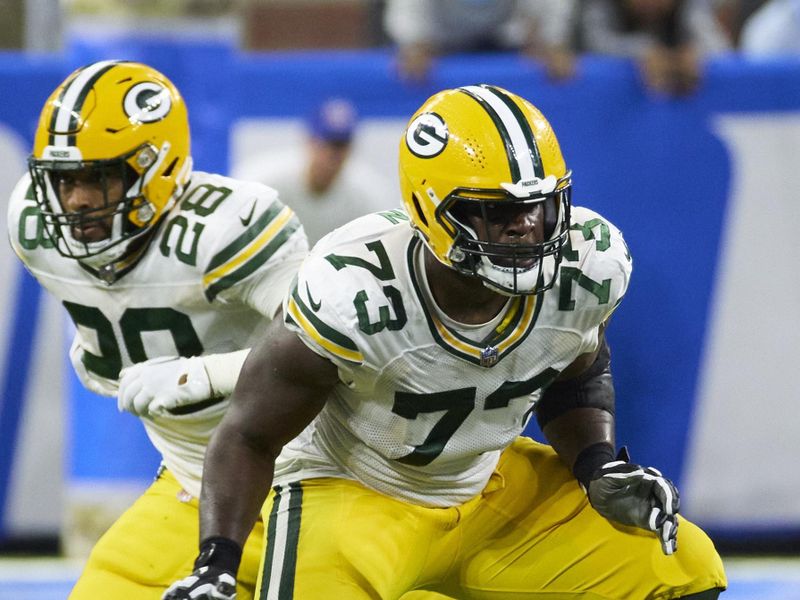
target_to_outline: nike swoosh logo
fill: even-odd
[[[256,205],[256,201],[254,200],[249,213],[246,217],[238,216],[243,226],[247,227],[250,223],[254,215]]]
[[[317,302],[316,303],[311,295],[310,290],[308,284],[306,284],[307,296],[311,307],[314,312],[318,312],[321,307],[321,301]]]

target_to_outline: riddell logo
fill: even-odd
[[[49,153],[50,156],[54,158],[68,158],[70,157],[70,153],[69,151],[61,150],[51,150]]]

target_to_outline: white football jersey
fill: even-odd
[[[540,296],[511,297],[499,317],[488,327],[460,325],[440,314],[428,290],[424,273],[423,244],[414,234],[403,211],[379,212],[359,219],[324,237],[304,263],[283,308],[286,321],[308,347],[337,364],[340,380],[321,412],[303,432],[285,447],[276,464],[276,484],[304,478],[327,476],[352,478],[378,491],[419,505],[454,506],[481,492],[504,449],[523,431],[544,387],[581,354],[596,349],[599,327],[610,315],[626,291],[631,271],[631,259],[620,232],[601,216],[585,208],[574,207],[569,244],[565,247],[555,286]]]
[[[77,327],[70,358],[87,388],[114,396],[120,369],[158,356],[189,356],[230,352],[250,347],[281,304],[293,278],[308,249],[303,229],[291,210],[278,200],[277,192],[263,185],[195,171],[184,194],[163,220],[139,262],[116,271],[113,283],[104,283],[104,272],[94,272],[77,261],[58,254],[46,233],[26,175],[12,193],[8,220],[11,245],[27,268],[42,285],[61,301]],[[188,492],[199,495],[203,457],[211,434],[227,406],[227,399],[200,410],[167,417],[142,417],[147,433],[168,467]]]

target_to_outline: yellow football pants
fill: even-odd
[[[727,584],[722,563],[710,539],[700,529],[682,517],[678,531],[678,550],[673,556],[665,556],[654,533],[611,523],[591,508],[583,491],[549,446],[520,437],[503,455],[484,492],[462,505],[450,508],[426,508],[391,499],[352,481],[331,478],[306,480],[273,489],[264,507],[266,541],[259,581],[260,598],[271,600],[396,600],[408,591],[418,589],[435,590],[461,600],[481,599],[612,600],[672,599]],[[422,600],[425,596],[415,592],[414,598]]]
[[[164,471],[145,492],[109,529],[96,544],[79,579],[70,595],[68,600],[158,600],[171,583],[190,574],[196,557],[199,538],[198,500],[194,498],[187,502],[180,500],[181,487],[170,472]],[[261,552],[263,525],[259,519],[246,544],[239,572],[237,594],[238,600],[252,600]]]

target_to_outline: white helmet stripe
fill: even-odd
[[[50,145],[57,146],[68,146],[74,144],[74,130],[77,118],[80,112],[87,93],[99,76],[120,61],[102,61],[93,64],[81,70],[67,86],[62,93],[58,103],[59,108],[53,116],[51,123],[51,131],[58,132],[64,132],[51,135]],[[72,136],[66,132],[73,132]]]
[[[465,86],[460,89],[477,98],[486,109],[490,108],[507,133],[511,146],[511,152],[509,158],[510,163],[514,162],[519,174],[519,181],[530,181],[538,177],[542,177],[541,166],[537,174],[537,165],[534,161],[534,157],[538,157],[538,148],[531,148],[532,136],[526,134],[518,118],[496,91],[489,87],[477,86]],[[514,181],[510,183],[518,183]]]

